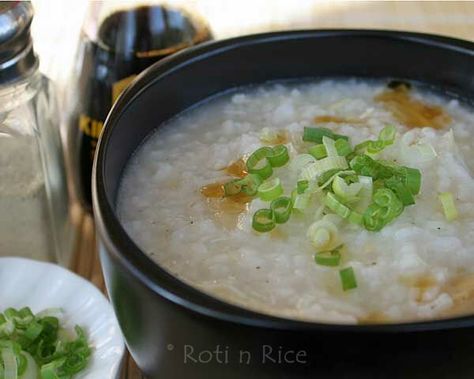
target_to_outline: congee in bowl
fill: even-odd
[[[126,167],[118,196],[117,213],[125,229],[142,250],[158,264],[183,281],[219,299],[262,313],[285,318],[331,323],[403,322],[447,317],[471,313],[474,290],[474,180],[471,175],[474,114],[469,106],[424,87],[404,82],[354,79],[327,79],[298,82],[272,83],[236,90],[208,100],[174,118],[158,129],[140,146]]]

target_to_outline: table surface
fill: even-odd
[[[233,2],[227,1],[216,2],[203,1],[204,9],[200,11],[206,15],[217,37],[225,37],[253,32],[275,30],[309,28],[377,28],[411,30],[449,35],[471,40],[474,40],[474,2],[358,2],[336,1],[311,1],[301,0],[298,7],[289,7],[287,3],[296,4],[293,2],[273,1],[271,7],[269,1],[257,0],[250,2]],[[73,205],[72,213],[78,232],[75,244],[75,253],[72,269],[80,275],[88,279],[105,292],[105,286],[97,253],[93,218],[77,205]],[[131,358],[127,355],[125,359],[122,379],[138,379],[143,377]],[[222,17],[223,13],[237,15],[232,23]],[[245,12],[237,10],[235,4],[243,4],[242,8],[247,7]],[[246,21],[240,25],[236,20],[240,14]],[[252,8],[259,17],[247,12]],[[41,13],[37,9],[38,18]],[[60,74],[52,75],[60,78]],[[265,10],[261,13],[258,9]]]

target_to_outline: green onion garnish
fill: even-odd
[[[301,194],[298,194],[297,190],[292,191],[292,198],[293,208],[303,212],[308,208],[311,198],[311,194],[309,191]]]
[[[448,221],[452,221],[458,217],[458,211],[455,204],[453,196],[451,192],[446,192],[439,194],[439,196],[438,197],[442,205],[444,213],[445,216]]]
[[[246,163],[247,169],[249,173],[255,174],[260,176],[264,180],[270,177],[273,173],[272,165],[267,158],[268,156],[273,154],[273,149],[270,147],[263,147],[258,149],[253,153],[251,154]]]
[[[254,215],[253,214],[252,225],[253,229],[259,232],[268,232],[275,228],[276,224],[275,220],[274,213],[271,209],[261,209],[256,211]]]
[[[332,131],[326,128],[322,128],[304,127],[303,137],[303,141],[319,143],[321,145],[323,136],[325,136],[331,138],[335,140],[342,138],[347,140],[349,138],[346,136],[344,136],[333,133]]]
[[[401,167],[398,171],[399,175],[401,175],[403,181],[413,195],[417,195],[419,193],[421,185],[421,174],[420,170],[412,168],[406,167]]]
[[[354,271],[352,267],[348,267],[339,271],[339,273],[342,284],[343,291],[345,291],[357,288],[357,283]]]
[[[372,140],[365,141],[355,146],[355,151],[359,153],[366,151],[371,154],[375,154],[380,152],[386,147],[390,145],[394,142],[396,134],[396,130],[394,126],[389,125],[383,128],[379,134],[378,139],[374,141]]]
[[[319,251],[324,251],[329,250],[334,246],[337,236],[337,228],[335,224],[329,220],[327,215],[322,219],[315,222],[308,228],[307,232],[307,236],[310,241],[315,248]]]
[[[278,224],[283,224],[289,220],[292,209],[292,202],[291,198],[287,197],[279,197],[271,202],[270,208],[273,212],[275,221]]]
[[[336,176],[332,183],[332,187],[334,194],[338,196],[342,200],[346,202],[350,202],[357,198],[357,196],[362,187],[362,184],[358,183],[347,184],[346,181],[339,176]]]
[[[278,145],[272,148],[272,152],[271,154],[267,156],[267,158],[270,163],[272,167],[281,167],[285,165],[289,160],[289,156],[287,147],[283,145]]]
[[[318,160],[327,157],[327,154],[325,146],[322,144],[318,144],[313,146],[308,149],[308,153],[310,154]]]
[[[309,185],[309,181],[307,180],[299,180],[297,183],[297,192],[298,194],[302,194],[308,189]]]
[[[407,186],[403,184],[400,180],[395,177],[394,177],[387,179],[385,182],[385,186],[390,189],[394,191],[398,197],[402,202],[404,206],[415,204],[414,197]]]
[[[343,246],[340,246],[335,249],[331,251],[320,252],[315,254],[314,258],[316,263],[319,265],[331,267],[335,267],[339,266],[341,259],[340,248]]]
[[[352,148],[348,140],[342,139],[340,138],[336,140],[335,145],[337,152],[339,156],[344,156],[344,157],[352,153]]]
[[[396,132],[396,128],[392,125],[388,125],[381,130],[378,139],[386,143],[387,145],[392,144],[395,140]]]
[[[314,163],[310,164],[303,168],[300,175],[300,179],[307,180],[312,180],[317,178],[325,172],[334,169],[347,169],[347,162],[344,157],[334,156],[328,156],[328,157],[317,161]]]
[[[395,174],[395,170],[392,167],[386,166],[366,155],[358,155],[352,159],[350,163],[350,167],[359,175],[368,176],[372,177],[374,180],[379,179],[386,179],[391,177]]]
[[[332,169],[322,173],[318,178],[318,186],[322,188],[326,185],[330,184],[335,177],[336,176],[343,171],[340,169]]]
[[[329,191],[324,199],[324,204],[335,213],[341,217],[344,218],[348,218],[351,212],[351,211],[347,206],[340,202],[334,194],[330,192]]]
[[[364,224],[364,222],[363,215],[355,211],[351,211],[351,212],[347,218],[350,223],[363,226]]]
[[[335,140],[326,136],[323,136],[322,138],[323,144],[326,150],[327,154],[328,157],[332,157],[339,156],[338,152],[335,145]]]
[[[76,326],[76,337],[71,338],[61,329],[58,318],[40,313],[35,315],[26,307],[18,310],[11,308],[0,314],[0,377],[6,379],[16,378],[69,379],[86,367],[90,359],[91,351],[84,333],[80,327]]]
[[[277,177],[269,180],[261,184],[258,188],[257,192],[260,199],[264,201],[271,201],[275,199],[283,194],[283,190],[280,179]]]
[[[364,224],[367,230],[373,231],[377,231],[381,229],[399,215],[403,210],[403,204],[400,199],[396,196],[394,192],[387,188],[381,188],[376,191],[373,197],[373,202],[364,213]]]
[[[295,189],[291,192],[291,198],[282,196],[284,191],[280,179],[276,177],[272,178],[274,168],[285,166],[290,160],[288,148],[284,145],[261,147],[251,154],[246,163],[248,175],[241,179],[233,179],[224,185],[225,196],[233,196],[241,193],[251,196],[257,195],[261,200],[271,202],[270,209],[261,209],[254,214],[252,224],[254,229],[261,232],[271,231],[277,224],[287,223],[293,209],[303,212],[313,210],[312,203],[321,203],[314,217],[319,218],[324,209],[332,211],[332,218],[336,215],[353,224],[360,225],[370,231],[377,231],[381,229],[401,214],[406,206],[414,204],[421,187],[421,173],[418,169],[401,166],[393,162],[373,158],[370,154],[376,154],[395,142],[396,128],[390,125],[381,129],[377,140],[368,140],[352,147],[347,136],[338,135],[329,129],[304,127],[303,140],[317,144],[308,148],[308,153],[299,154],[292,159],[288,167],[292,178],[298,178]],[[308,230],[308,237],[319,252],[315,259],[336,259],[330,253],[336,242],[337,227],[327,218],[323,223],[314,222]],[[458,216],[452,197],[449,193],[439,195],[446,217],[451,220]],[[32,326],[27,335],[34,336],[40,330]],[[427,155],[432,156],[437,154],[431,148]],[[9,327],[0,324],[0,329]]]

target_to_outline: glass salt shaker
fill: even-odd
[[[0,2],[0,256],[19,256],[68,265],[71,251],[71,231],[68,206],[68,197],[58,120],[49,80],[38,71],[38,59],[34,52],[30,32],[33,10],[30,2]]]

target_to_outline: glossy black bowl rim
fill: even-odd
[[[140,74],[133,83],[118,99],[108,116],[99,143],[93,170],[93,206],[98,235],[106,251],[121,263],[138,280],[150,290],[172,302],[190,311],[219,320],[250,326],[288,331],[313,332],[366,333],[389,333],[435,331],[462,328],[474,326],[474,315],[446,319],[403,323],[377,324],[335,324],[304,321],[271,316],[222,301],[196,289],[172,275],[151,260],[132,240],[121,225],[114,210],[115,206],[108,201],[104,169],[107,156],[108,142],[121,115],[127,109],[128,105],[137,99],[143,91],[161,77],[169,74],[190,63],[209,58],[224,51],[238,47],[271,42],[276,43],[283,40],[334,37],[346,38],[353,36],[403,41],[410,41],[442,48],[448,50],[456,50],[474,56],[474,43],[454,38],[428,34],[385,30],[305,30],[257,34],[206,43],[180,52],[155,64]]]

